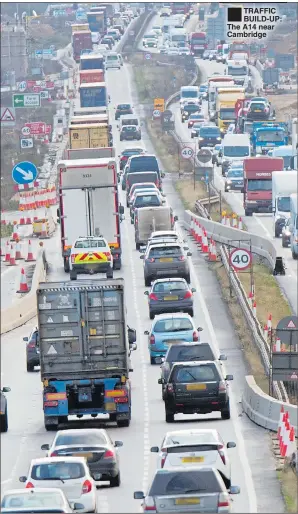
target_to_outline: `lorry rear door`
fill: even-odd
[[[75,240],[80,236],[87,235],[94,235],[90,230],[89,217],[89,212],[90,208],[88,191],[80,189],[63,189],[63,206],[61,211],[61,215],[66,217],[62,217],[63,225],[64,246],[71,246]]]

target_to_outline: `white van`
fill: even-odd
[[[231,133],[225,135],[221,143],[222,147],[222,173],[224,176],[227,172],[232,162],[243,161],[246,157],[250,157],[251,153],[250,144],[250,138],[249,134],[237,134]]]
[[[107,54],[106,53],[105,62],[105,69],[113,68],[120,69],[121,67],[121,62],[119,56],[120,55],[115,52],[111,52]]]
[[[140,128],[140,123],[137,117],[133,114],[129,114],[125,115],[121,115],[118,127],[121,132],[122,127],[125,126],[129,125],[131,126],[135,126],[138,128]]]

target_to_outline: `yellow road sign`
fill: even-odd
[[[164,112],[165,108],[165,100],[162,98],[155,98],[154,101],[154,110],[157,110],[161,112]]]

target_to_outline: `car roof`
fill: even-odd
[[[165,230],[167,231],[155,231],[151,233],[150,240],[153,237],[160,237],[161,234],[173,235],[177,235],[179,238],[179,234],[174,230],[167,230],[169,231]],[[154,234],[155,236],[152,235]]]
[[[57,463],[65,461],[71,463],[71,462],[76,463],[81,463],[85,465],[86,465],[86,459],[83,457],[66,456],[60,457],[62,456],[58,457],[48,457],[33,459],[31,461],[31,468],[35,465],[53,463]]]
[[[212,471],[216,474],[218,474],[218,472],[214,467],[210,466],[181,466],[172,466],[174,467],[166,468],[160,468],[156,470],[155,474],[167,474],[175,472],[181,472],[188,473],[194,471],[201,472]]]
[[[136,151],[141,151],[146,152],[144,151],[146,150],[141,147],[130,147],[132,148],[127,148],[121,151],[121,154],[125,153],[123,152]]]
[[[24,488],[20,489],[15,489],[7,490],[3,492],[3,496],[7,495],[18,494],[30,494],[35,493],[33,494],[46,493],[53,492],[58,493],[64,496],[64,492],[59,488],[53,488],[37,487],[39,488],[34,488],[28,489]]]
[[[150,245],[151,247],[153,246],[158,248],[166,246],[178,246],[182,248],[182,246],[179,241],[172,241],[174,242],[158,243],[152,243],[154,244]]]
[[[149,183],[143,182],[145,183],[134,183],[131,188],[131,189],[134,188],[134,191],[139,188],[141,189],[141,186],[145,186],[149,188],[153,188],[157,189],[157,188],[156,184],[148,182]]]
[[[160,320],[173,318],[174,319],[185,318],[190,319],[193,323],[193,319],[192,318],[189,314],[181,312],[179,313],[166,313],[160,314],[155,316],[154,321],[154,325],[156,321],[160,321]],[[204,361],[199,361],[202,362],[206,362]],[[190,361],[189,364],[191,364]],[[212,362],[211,360],[210,362]]]
[[[160,192],[158,190],[152,189],[147,190],[150,191],[150,196],[154,195],[156,196],[160,196]],[[143,190],[135,194],[136,198],[138,196],[148,196],[148,193],[147,195],[146,191]]]
[[[189,434],[190,435],[194,435],[203,433],[206,434],[214,435],[218,436],[219,435],[217,430],[212,428],[196,428],[194,429],[190,429],[180,430],[170,431],[166,433],[165,439],[169,437]]]
[[[216,361],[213,361],[208,360],[204,361],[192,361],[174,362],[173,364],[173,368],[176,366],[181,366],[181,365],[186,367],[191,366],[197,365],[199,366],[209,364],[216,365]]]
[[[55,438],[56,439],[59,435],[64,434],[71,435],[75,435],[79,434],[81,435],[93,433],[100,433],[106,436],[108,435],[105,429],[95,428],[87,428],[83,429],[79,428],[81,429],[75,429],[59,430],[56,435]]]
[[[184,278],[178,277],[176,278],[168,278],[156,279],[152,284],[152,286],[158,283],[169,282],[174,282],[181,281],[185,283],[186,283],[186,280]]]

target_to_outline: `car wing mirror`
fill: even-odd
[[[158,384],[163,385],[165,384],[165,379],[163,378],[159,378],[158,380]]]
[[[189,257],[193,255],[192,254],[191,252],[187,252],[187,256]]]
[[[219,360],[224,361],[228,360],[227,359],[227,356],[224,354],[220,354],[219,359]]]
[[[189,251],[189,247],[185,247],[187,246],[183,247],[183,249],[187,251],[188,249]]]
[[[236,443],[234,442],[228,442],[227,444],[227,448],[235,448],[236,447]]]
[[[139,499],[137,500],[143,499],[145,498],[144,493],[141,491],[135,491],[134,494],[134,499]]]
[[[19,478],[19,482],[24,483],[26,482],[27,478],[26,476],[22,476],[20,477]]]
[[[114,443],[114,447],[122,447],[123,446],[123,442],[121,441],[115,441]]]
[[[203,328],[202,327],[198,327],[197,330],[199,332],[203,331]]]
[[[144,294],[144,295],[149,296],[149,291],[145,291]]]
[[[124,214],[124,207],[125,206],[121,205],[119,207],[119,212],[121,215]]]
[[[174,220],[175,222],[178,221],[178,216],[174,216]]]
[[[158,446],[155,446],[151,447],[150,451],[153,453],[158,453],[159,451],[159,447]]]
[[[233,379],[233,375],[226,375],[225,380],[228,381],[232,381]]]
[[[149,335],[149,331],[145,330],[147,331],[144,331],[144,335]]]
[[[229,492],[234,495],[235,494],[240,494],[240,487],[238,486],[230,486]]]
[[[47,452],[50,448],[49,444],[44,444],[42,445],[41,446],[41,450],[45,450],[43,451],[47,450]]]
[[[196,292],[196,289],[195,288],[191,288],[191,292],[194,293]]]
[[[75,511],[84,510],[85,506],[83,504],[75,502],[73,505],[73,508]]]
[[[28,342],[29,338],[28,340],[28,337],[23,337],[23,341],[26,342]]]
[[[144,254],[142,255],[140,255],[140,259],[143,260],[144,260],[145,256]]]

